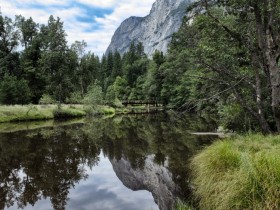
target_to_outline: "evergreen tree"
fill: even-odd
[[[66,34],[63,28],[63,22],[61,22],[60,18],[55,19],[53,16],[50,16],[47,26],[41,26],[41,32],[43,44],[43,49],[42,56],[40,60],[40,65],[44,72],[47,76],[47,84],[48,82],[47,91],[49,94],[54,96],[57,101],[62,102],[66,99],[73,88],[73,84],[71,82],[71,76],[75,69],[75,64],[73,67],[71,59],[73,58],[70,51],[68,50],[66,38]]]

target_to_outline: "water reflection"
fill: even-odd
[[[34,205],[34,210],[38,204],[52,206],[53,209],[136,209],[136,206],[143,208],[145,203],[150,210],[151,202],[146,191],[132,193],[121,187],[121,182],[128,188],[135,191],[144,190],[151,192],[155,201],[162,210],[171,209],[177,196],[184,198],[191,195],[188,185],[188,160],[201,145],[208,142],[209,138],[190,135],[189,131],[209,130],[213,123],[204,122],[199,119],[193,119],[189,117],[179,117],[172,115],[154,115],[133,117],[123,116],[110,119],[95,119],[85,124],[79,124],[0,134],[0,209],[17,207],[29,209]],[[98,180],[98,175],[94,171],[103,173],[102,179]],[[74,187],[79,190],[78,196],[74,196]],[[119,190],[113,190],[114,186],[119,186]],[[133,194],[133,198],[124,199]],[[110,185],[107,180],[111,180]]]
[[[97,163],[99,150],[96,145],[89,143],[87,139],[76,133],[79,129],[79,126],[72,126],[66,129],[62,127],[50,130],[50,129],[31,132],[27,132],[7,134],[2,134],[0,144],[0,165],[1,169],[0,176],[1,183],[0,194],[1,199],[0,203],[2,210],[5,206],[9,207],[16,203],[19,208],[24,208],[28,203],[33,205],[39,200],[43,198],[49,198],[52,204],[54,209],[63,209],[66,204],[69,191],[79,180],[87,178],[87,174],[85,173],[84,166],[87,165],[91,167]]]

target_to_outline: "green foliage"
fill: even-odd
[[[124,106],[121,101],[117,98],[115,98],[115,99],[112,106],[118,108],[123,108]]]
[[[71,104],[81,104],[83,100],[82,95],[81,96],[80,92],[74,92],[72,93],[71,93],[69,98],[66,99],[66,103]]]
[[[46,104],[44,105],[51,104],[56,104],[56,102],[53,98],[53,97],[47,94],[43,94],[40,100],[39,99],[39,104]]]
[[[100,104],[101,106],[104,102],[104,94],[102,90],[102,88],[99,84],[97,80],[96,80],[94,84],[93,84],[88,87],[88,91],[84,98],[83,103],[86,105],[88,105],[87,113],[90,115],[94,114],[94,113],[98,114],[99,112]]]
[[[219,121],[222,126],[231,130],[248,131],[252,129],[257,126],[257,122],[252,120],[251,118],[238,103],[231,103],[233,104],[224,105],[220,105],[218,109],[220,110],[218,111],[219,117]]]
[[[280,172],[280,160],[279,156],[280,148],[280,138],[276,136],[249,135],[244,137],[238,137],[229,140],[219,141],[206,148],[193,159],[191,166],[193,173],[195,188],[195,192],[201,202],[199,204],[201,209],[213,209],[217,210],[221,209],[278,209],[280,206],[279,196]]]
[[[0,83],[0,103],[5,104],[26,104],[30,102],[30,96],[31,96],[29,87],[28,86],[27,81],[23,79],[20,79],[20,80],[13,76],[9,76],[6,74],[3,79]]]

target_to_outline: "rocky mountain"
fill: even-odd
[[[129,48],[131,41],[139,42],[143,43],[145,53],[150,57],[156,49],[166,53],[169,44],[172,38],[173,33],[177,31],[181,25],[183,18],[185,14],[186,8],[193,0],[157,0],[153,5],[149,15],[145,17],[131,17],[125,20],[119,27],[116,31],[112,38],[111,43],[107,49],[106,54],[108,54],[110,50],[113,52],[117,50],[122,54],[126,52]]]
[[[169,210],[173,208],[176,200],[175,195],[178,194],[179,190],[178,186],[173,182],[172,175],[166,167],[155,164],[153,160],[154,156],[150,155],[146,158],[144,167],[140,170],[141,169],[133,169],[129,161],[124,158],[119,159],[121,160],[112,159],[110,160],[112,164],[114,170],[117,176],[127,188],[135,191],[140,190],[146,190],[152,193],[155,201],[158,205],[160,210]]]

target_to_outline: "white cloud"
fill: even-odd
[[[70,0],[1,0],[1,12],[6,16],[13,17],[20,14],[26,17],[32,17],[34,21],[45,25],[50,15],[54,15],[56,17],[60,17],[64,23],[64,27],[68,35],[67,38],[70,44],[77,40],[81,41],[82,40],[86,41],[88,45],[88,49],[101,56],[105,51],[109,44],[114,32],[123,20],[131,16],[144,16],[148,14],[152,6],[152,3],[156,0],[87,0],[78,0],[76,1]],[[113,12],[102,17],[90,16],[89,9],[110,8]],[[81,21],[81,18],[85,18],[93,21]],[[87,7],[79,7],[78,3],[85,5]],[[38,5],[35,9],[34,5]]]
[[[96,7],[105,8],[113,8],[116,4],[117,1],[115,0],[77,0],[77,2],[84,4],[88,6]]]
[[[44,1],[40,0],[17,0],[15,1],[17,5],[21,6],[28,5],[26,6],[30,5],[34,5],[37,4],[35,5],[51,6],[64,6],[69,4],[71,2],[68,0],[42,0]]]

